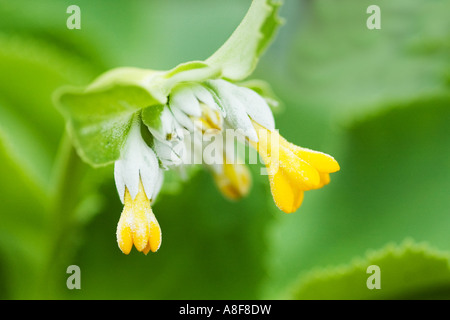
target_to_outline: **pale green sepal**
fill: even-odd
[[[184,63],[180,64],[174,68],[162,74],[161,81],[165,81],[164,86],[172,89],[174,85],[183,82],[201,82],[205,80],[211,79],[215,79],[221,77],[221,70],[220,66],[216,66],[202,61],[191,61]]]
[[[119,68],[112,69],[102,74],[93,81],[86,89],[88,92],[97,90],[101,90],[107,87],[112,87],[118,85],[134,85],[146,88],[155,101],[159,103],[164,104],[166,100],[166,96],[153,87],[151,84],[155,79],[161,77],[165,72],[131,67],[121,67]]]
[[[66,120],[68,129],[78,153],[83,160],[95,167],[109,164],[118,159],[120,155],[121,148],[126,138],[132,122],[133,116],[144,107],[155,102],[144,88],[136,86],[117,85],[91,91],[76,89],[66,89],[57,94],[56,105]]]
[[[282,2],[270,0],[254,0],[251,5],[246,15],[240,24],[227,41],[211,56],[205,62],[214,67],[220,66],[222,71],[222,78],[229,80],[236,81],[242,80],[250,75],[256,66],[261,55],[273,39],[279,26],[283,23],[277,12]]]

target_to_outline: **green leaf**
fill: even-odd
[[[6,287],[7,298],[19,298],[32,293],[35,288],[36,280],[45,257],[50,236],[48,221],[47,208],[49,198],[44,177],[48,180],[49,176],[43,177],[39,169],[45,172],[49,160],[45,151],[41,150],[41,142],[37,141],[33,144],[33,137],[36,133],[25,125],[21,120],[19,116],[15,114],[2,103],[0,107],[0,174],[2,181],[0,188],[1,194],[0,218],[2,222],[0,228],[0,266],[5,268],[4,273],[5,281],[2,286]]]
[[[6,281],[3,285],[7,287],[8,299],[31,297],[34,292],[36,283],[47,255],[49,242],[51,238],[51,231],[49,227],[47,210],[48,198],[41,188],[37,188],[36,183],[23,169],[20,162],[9,154],[9,146],[3,145],[4,141],[0,140],[0,176],[2,177],[1,194],[0,218],[2,222],[0,226],[0,266],[4,267],[4,277]]]
[[[69,132],[81,158],[93,166],[99,166],[111,163],[119,158],[122,145],[125,141],[134,116],[140,110],[153,102],[147,91],[141,87],[135,86],[117,86],[108,88],[90,91],[71,91],[65,90],[58,100],[58,105],[60,110],[66,118]]]
[[[282,21],[278,16],[278,12],[281,2],[277,2],[272,0],[254,0],[246,15],[240,24],[227,41],[211,56],[206,61],[209,65],[216,66],[220,66],[222,70],[223,78],[236,81],[244,79],[252,73],[255,68],[260,56],[275,36],[276,32]]]
[[[48,187],[52,158],[56,152],[63,126],[60,115],[55,109],[51,100],[51,93],[60,86],[67,83],[78,84],[85,82],[92,77],[92,70],[90,66],[75,56],[48,42],[34,37],[20,36],[11,36],[0,33],[0,87],[1,111],[0,129],[8,140],[7,145],[14,149],[14,154],[19,156],[27,171],[33,174],[46,189]],[[28,151],[33,157],[25,155]]]
[[[380,0],[376,3],[381,9],[381,30],[368,30],[365,24],[370,15],[366,13],[367,8],[374,3],[369,0],[343,0],[329,2],[313,1],[301,7],[303,15],[299,18],[300,4],[286,3],[286,7],[291,6],[286,27],[292,27],[292,30],[285,30],[285,34],[295,34],[291,42],[286,42],[285,49],[289,50],[273,57],[277,71],[284,70],[278,79],[272,81],[277,87],[277,93],[284,91],[294,101],[288,105],[311,110],[329,118],[341,117],[345,114],[352,116],[357,112],[380,106],[389,101],[417,98],[425,94],[431,94],[446,89],[445,75],[450,71],[450,52],[448,42],[450,35],[450,20],[445,18],[450,6],[448,1],[437,0],[432,7],[427,0],[400,0],[396,1]],[[272,67],[272,59],[266,67]]]
[[[22,168],[22,172],[29,176],[42,190],[46,190],[48,185],[48,176],[51,171],[51,167],[52,159],[46,149],[45,144],[41,139],[36,139],[37,132],[35,128],[27,123],[28,121],[17,114],[11,106],[6,107],[6,103],[0,101],[0,142],[9,156],[15,160],[18,165]]]
[[[36,36],[12,35],[0,33],[0,158],[2,183],[0,187],[1,197],[0,218],[2,222],[0,229],[0,267],[4,273],[2,279],[7,281],[1,286],[6,288],[6,298],[30,298],[38,296],[37,288],[51,251],[55,221],[51,211],[54,188],[54,163],[63,127],[61,116],[55,109],[51,100],[51,93],[62,84],[81,84],[92,78],[92,66],[79,58],[76,54],[70,53],[57,45]],[[64,208],[62,214],[68,215],[68,208]],[[75,182],[70,181],[71,185],[79,185]]]
[[[149,127],[156,128],[160,128],[162,125],[162,121],[160,117],[165,107],[164,105],[157,105],[155,106],[149,107],[142,110],[142,117],[143,123]]]
[[[408,241],[399,246],[389,245],[382,249],[367,254],[365,258],[355,260],[350,264],[331,268],[315,270],[303,275],[292,289],[289,298],[294,299],[331,299],[335,300],[350,299],[356,300],[371,299],[450,299],[450,252],[439,252],[426,245],[421,245]],[[379,288],[368,288],[367,284],[378,284]],[[378,266],[378,271],[367,267],[370,266]]]

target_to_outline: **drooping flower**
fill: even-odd
[[[249,170],[246,165],[238,162],[234,163],[228,163],[227,159],[225,158],[222,165],[218,168],[212,172],[215,182],[221,193],[227,198],[231,200],[237,200],[248,195],[251,185],[251,175]]]
[[[329,173],[335,172],[340,169],[339,165],[335,159],[329,155],[324,153],[297,146],[289,142],[285,139],[276,131],[271,131],[263,127],[257,123],[253,122],[258,133],[259,141],[251,143],[264,159],[268,172],[271,190],[275,202],[279,209],[287,213],[291,213],[297,210],[303,201],[304,191],[319,189],[330,182]]]
[[[140,120],[137,116],[132,124],[120,158],[115,163],[114,173],[116,185],[120,198],[124,206],[117,228],[117,240],[119,247],[123,253],[128,254],[134,245],[138,251],[143,251],[146,255],[150,250],[153,252],[157,251],[160,246],[162,240],[160,227],[151,208],[150,204],[155,200],[163,182],[163,175],[162,171],[159,167],[159,162],[153,150],[146,144],[141,135],[140,130]]]
[[[239,132],[248,143],[257,150],[263,159],[267,168],[271,190],[274,200],[280,210],[289,213],[296,211],[303,201],[304,191],[321,188],[330,182],[329,173],[339,171],[339,165],[335,159],[329,155],[294,145],[283,138],[275,128],[275,124],[272,112],[266,100],[251,89],[234,84],[225,80],[208,80],[207,82],[184,85],[182,91],[174,90],[169,105],[174,114],[182,114],[187,115],[183,120],[184,128],[193,132],[200,127],[204,135],[204,128],[222,131],[226,128]],[[232,199],[240,198],[248,193],[250,182],[250,176],[246,166],[237,162],[227,162],[225,149],[216,147],[215,151],[224,152],[218,156],[222,159],[221,165],[216,165],[213,171],[216,183],[224,195]],[[201,126],[196,127],[194,121],[200,122]],[[214,121],[211,120],[210,114],[214,114]]]
[[[138,251],[144,252],[146,254],[150,251],[155,252],[160,248],[162,237],[160,226],[153,213],[150,205],[150,201],[145,192],[141,181],[139,181],[139,191],[133,200],[128,189],[125,189],[125,195],[124,208],[118,223],[117,230],[117,240],[119,247],[123,253],[128,254],[134,245]]]

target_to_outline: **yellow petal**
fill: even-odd
[[[329,173],[325,173],[319,172],[320,178],[320,183],[316,188],[310,189],[312,190],[319,189],[326,185],[330,182],[330,177]]]
[[[288,174],[290,178],[293,182],[302,186],[304,190],[308,190],[316,188],[320,185],[320,177],[319,173],[316,168],[297,156],[290,150],[286,148],[282,147],[280,148],[279,163],[280,167]]]
[[[129,254],[132,248],[133,242],[131,231],[129,227],[119,226],[117,232],[117,237],[118,245],[121,250],[124,254]]]
[[[159,248],[161,244],[162,240],[162,236],[161,229],[158,223],[155,218],[155,220],[150,222],[150,236],[149,245],[150,249],[152,252],[156,252]]]
[[[130,194],[127,188],[125,188],[125,205],[120,216],[119,222],[117,225],[117,233],[116,231],[117,243],[121,251],[126,254],[129,254],[133,245],[133,237],[131,233],[130,224],[129,224],[132,217],[133,209],[133,205]]]
[[[222,128],[221,119],[222,119],[219,111],[211,108],[206,105],[202,103],[200,103],[200,105],[202,109],[202,119],[207,129],[214,129],[221,130]]]
[[[161,244],[161,230],[157,221],[151,209],[149,200],[143,187],[142,182],[140,182],[138,194],[136,195],[135,199],[132,199],[127,188],[125,188],[125,193],[124,200],[125,206],[118,223],[117,232],[117,239],[119,247],[126,255],[131,251],[133,244],[138,251],[143,251],[146,255],[150,250],[154,252],[157,251]]]
[[[118,245],[121,250],[124,254],[129,254],[132,248],[133,244],[133,240],[131,230],[128,222],[129,222],[131,206],[124,206],[118,225],[116,234]],[[125,191],[128,193],[128,190]]]
[[[256,148],[263,159],[266,167],[274,167],[278,166],[284,169],[285,173],[289,175],[291,180],[295,181],[297,184],[302,185],[304,190],[310,190],[318,187],[320,183],[320,177],[316,168],[295,154],[291,148],[291,144],[289,143],[282,137],[276,131],[272,132],[257,124],[255,126],[259,139],[258,143],[251,143]]]
[[[291,150],[299,157],[303,159],[310,164],[316,168],[320,172],[332,173],[340,170],[340,167],[337,161],[331,156],[327,154],[305,148],[300,147],[290,143]]]
[[[149,237],[149,232],[148,228],[147,221],[144,216],[144,214],[139,212],[140,213],[135,213],[133,223],[133,228],[131,229],[133,240],[133,242],[135,246],[138,251],[143,251],[147,245]]]
[[[250,189],[251,185],[251,175],[248,169],[244,164],[234,163],[226,163],[226,158],[222,167],[222,172],[219,173],[215,172],[213,173],[215,182],[222,194],[226,197],[231,200],[236,200],[241,198],[247,195]]]
[[[330,178],[329,173],[335,172],[340,169],[338,162],[331,156],[321,152],[299,147],[289,142],[280,135],[277,131],[271,131],[253,121],[254,127],[258,135],[258,142],[248,141],[259,153],[269,171],[269,177],[272,195],[277,206],[283,211],[288,213],[296,211],[302,203],[304,191],[320,188],[330,182]]]
[[[274,201],[278,208],[286,213],[291,213],[296,211],[300,206],[303,200],[303,190],[297,185],[290,180],[288,175],[287,175],[284,170],[280,169],[273,174],[269,174],[269,178],[271,190],[274,200]]]
[[[321,172],[318,174],[320,174],[321,182],[321,186],[327,185],[330,181],[330,177],[329,173],[325,173]]]
[[[253,124],[258,136],[258,142],[255,142],[249,139],[249,142],[258,152],[264,160],[265,164],[269,167],[273,159],[277,160],[279,156],[278,155],[279,148],[280,142],[281,137],[277,131],[271,131],[261,126],[257,123],[253,121]],[[274,152],[272,155],[272,148]]]
[[[146,195],[141,181],[140,183],[138,192],[135,198],[132,202],[133,210],[131,229],[133,238],[134,245],[138,251],[143,251],[147,245],[149,237],[148,223],[146,214],[149,209],[150,211],[150,203]]]
[[[162,240],[162,236],[161,229],[157,220],[152,211],[148,214],[149,226],[149,237],[147,245],[143,251],[147,255],[149,251],[156,252],[159,248],[161,244]]]

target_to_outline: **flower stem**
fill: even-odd
[[[61,280],[64,277],[67,266],[64,267],[64,263],[68,261],[73,252],[68,244],[73,240],[75,225],[74,213],[80,194],[81,177],[85,171],[86,167],[77,154],[66,131],[61,139],[60,146],[55,161],[52,179],[51,199],[51,203],[48,209],[50,226],[49,249],[38,283],[38,289],[36,293],[39,299],[53,298],[58,288],[64,288],[65,282]]]

